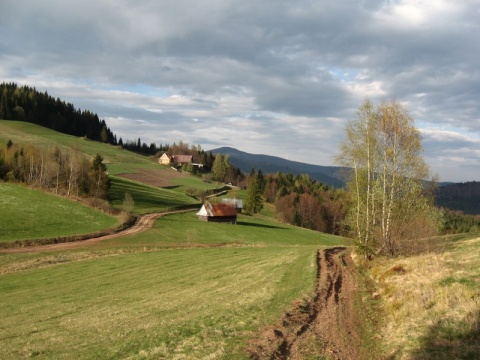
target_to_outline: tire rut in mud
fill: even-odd
[[[343,247],[339,247],[317,251],[317,286],[313,298],[306,301],[297,301],[291,310],[284,314],[280,322],[275,326],[264,329],[247,345],[246,350],[252,359],[296,359],[311,358],[311,356],[322,356],[333,359],[360,359],[360,337],[358,333],[358,319],[354,306],[356,285],[353,273],[353,263],[350,256],[350,250]]]

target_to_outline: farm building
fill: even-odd
[[[234,206],[238,213],[241,213],[243,208],[243,202],[241,199],[237,199],[226,198],[222,199],[222,202]]]
[[[193,159],[193,156],[191,155],[174,155],[173,158],[173,162],[182,165],[192,163]]]
[[[165,153],[160,156],[160,157],[158,162],[163,165],[170,165],[173,163],[177,163],[175,164],[182,165],[192,163],[193,157],[192,155],[176,155],[170,156],[169,154]]]
[[[166,153],[163,153],[160,157],[158,162],[163,165],[170,165],[172,161],[172,157]]]
[[[233,205],[225,203],[213,203],[205,202],[199,212],[196,214],[199,219],[210,222],[229,222],[235,225],[237,218],[237,211]]]

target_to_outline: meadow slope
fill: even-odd
[[[315,290],[316,252],[325,245],[341,245],[346,242],[340,238],[250,217],[242,217],[238,225],[205,223],[196,219],[194,212],[166,216],[159,219],[152,229],[143,233],[104,241],[70,251],[0,255],[0,300],[4,306],[0,310],[2,318],[0,344],[0,358],[21,358],[35,356],[39,358],[201,358],[246,358],[245,345],[259,327],[274,322],[294,300],[311,294]]]

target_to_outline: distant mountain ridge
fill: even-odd
[[[269,174],[279,172],[297,174],[307,174],[312,178],[324,184],[337,188],[344,187],[345,183],[341,174],[343,167],[313,165],[304,163],[287,160],[282,158],[268,155],[252,154],[229,147],[222,147],[210,150],[214,154],[229,155],[231,164],[245,173],[249,173],[251,169],[260,170],[265,174]],[[448,208],[452,210],[460,210],[467,214],[480,214],[480,182],[460,183],[445,183],[439,183],[440,187],[436,195],[436,202],[437,206]]]
[[[229,155],[231,164],[245,173],[249,173],[251,169],[260,170],[265,174],[269,174],[279,172],[297,174],[308,174],[313,179],[330,186],[339,188],[345,185],[340,173],[342,169],[341,167],[315,165],[288,160],[278,157],[268,155],[256,154],[252,154],[229,147],[222,147],[210,150],[214,154]]]
[[[439,188],[439,190],[436,195],[436,202],[437,206],[444,207],[453,210],[459,210],[467,214],[480,214],[480,182],[472,181],[474,182],[458,183],[449,184]]]

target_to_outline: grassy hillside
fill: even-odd
[[[115,226],[119,222],[117,218],[87,207],[79,203],[23,186],[14,184],[0,183],[0,242],[30,239],[38,239],[74,235],[94,232]]]
[[[292,301],[310,293],[313,289],[316,272],[315,262],[317,249],[322,246],[345,243],[343,239],[272,222],[268,217],[258,218],[240,216],[238,226],[200,222],[191,212],[160,218],[152,229],[143,233],[82,246],[76,250],[32,253],[0,253],[0,335],[0,358],[134,358],[245,358],[244,344],[263,325],[276,320]],[[102,154],[107,162],[112,181],[110,196],[115,207],[121,207],[126,192],[130,193],[135,201],[134,213],[144,213],[197,203],[194,199],[185,195],[186,189],[210,190],[217,185],[204,183],[198,178],[180,175],[168,168],[160,167],[149,159],[111,146],[64,135],[31,124],[0,121],[0,142],[30,143],[40,146],[76,147],[88,155]],[[101,222],[101,214],[79,214],[71,201],[11,184],[2,184],[10,196],[3,196],[2,230],[6,239],[32,236],[56,236],[59,229],[87,232],[87,225],[111,226]],[[126,173],[136,173],[154,180],[158,176],[162,178],[162,188],[117,176]]]
[[[147,157],[130,152],[111,145],[94,141],[85,140],[84,138],[67,135],[30,123],[13,121],[0,120],[0,144],[6,144],[9,139],[15,143],[22,144],[30,144],[42,147],[56,146],[63,147],[72,147],[77,149],[91,157],[99,152],[104,158],[104,162],[107,164],[109,173],[113,175],[123,173],[135,172],[137,169],[148,168],[157,169],[159,165]]]
[[[111,176],[111,187],[109,194],[113,206],[121,209],[126,192],[131,195],[135,203],[133,212],[137,214],[142,214],[163,211],[182,206],[188,205],[199,204],[197,208],[201,207],[198,200],[188,196],[181,192],[177,192],[170,190],[151,186],[135,181],[130,180],[115,176]]]
[[[112,179],[112,187],[109,195],[114,206],[120,208],[127,191],[131,194],[135,202],[134,212],[141,214],[149,212],[163,211],[170,208],[183,205],[194,204],[199,202],[184,194],[187,186],[201,189],[207,187],[201,180],[192,176],[187,176],[176,172],[167,167],[161,166],[150,158],[124,150],[118,147],[98,142],[91,141],[63,134],[31,123],[0,120],[0,144],[5,144],[10,140],[19,144],[31,144],[41,147],[48,147],[55,146],[76,148],[88,156],[92,157],[98,153],[102,155]],[[134,174],[139,173],[139,181],[146,174],[153,178],[164,178],[163,186],[173,185],[175,192],[168,189],[161,189],[157,186],[149,186],[140,182],[131,181],[114,175],[123,174]],[[177,179],[180,183],[176,184]]]
[[[246,359],[245,344],[263,327],[275,323],[291,304],[311,295],[315,284],[317,250],[325,246],[350,245],[350,240],[282,224],[273,220],[273,207],[268,203],[256,217],[239,215],[237,225],[200,222],[193,211],[159,218],[152,229],[139,234],[82,245],[74,250],[28,253],[0,253],[0,358],[74,359],[78,358],[181,359]],[[374,301],[380,312],[373,315],[382,330],[371,343],[381,344],[389,359],[477,359],[480,352],[480,264],[479,260],[480,238],[458,236],[438,241],[443,246],[429,247],[429,252],[421,255],[391,259],[380,258],[368,264],[368,271],[378,289]],[[148,158],[107,145],[65,135],[27,123],[0,121],[0,146],[9,140],[41,146],[74,146],[92,156],[98,152],[105,157],[112,180],[110,195],[114,206],[120,208],[126,192],[130,193],[135,201],[134,213],[143,213],[160,211],[198,202],[185,194],[187,189],[210,190],[216,186],[160,166]],[[0,184],[0,241],[29,237],[58,236],[58,231],[90,232],[88,226],[103,228],[115,225],[116,219],[83,207],[73,202],[13,184]],[[128,180],[119,174],[137,174]],[[244,193],[239,192],[233,196],[241,199]],[[149,185],[139,182],[148,178]]]
[[[40,359],[55,358],[127,358],[140,359],[181,358],[242,359],[246,356],[243,349],[247,340],[261,327],[276,320],[292,301],[313,291],[316,271],[315,261],[317,249],[322,246],[343,243],[343,239],[289,226],[280,226],[270,221],[241,216],[239,225],[205,223],[197,220],[193,212],[161,217],[153,229],[141,234],[97,243],[92,247],[57,253],[18,254],[0,255],[0,315],[2,319],[0,326],[0,358],[36,357]]]
[[[378,296],[382,299],[384,320],[382,338],[387,353],[394,359],[478,359],[480,351],[480,238],[473,235],[464,235],[441,240],[442,247],[424,254],[396,259],[379,259],[371,265],[370,272],[377,283],[379,288]]]

